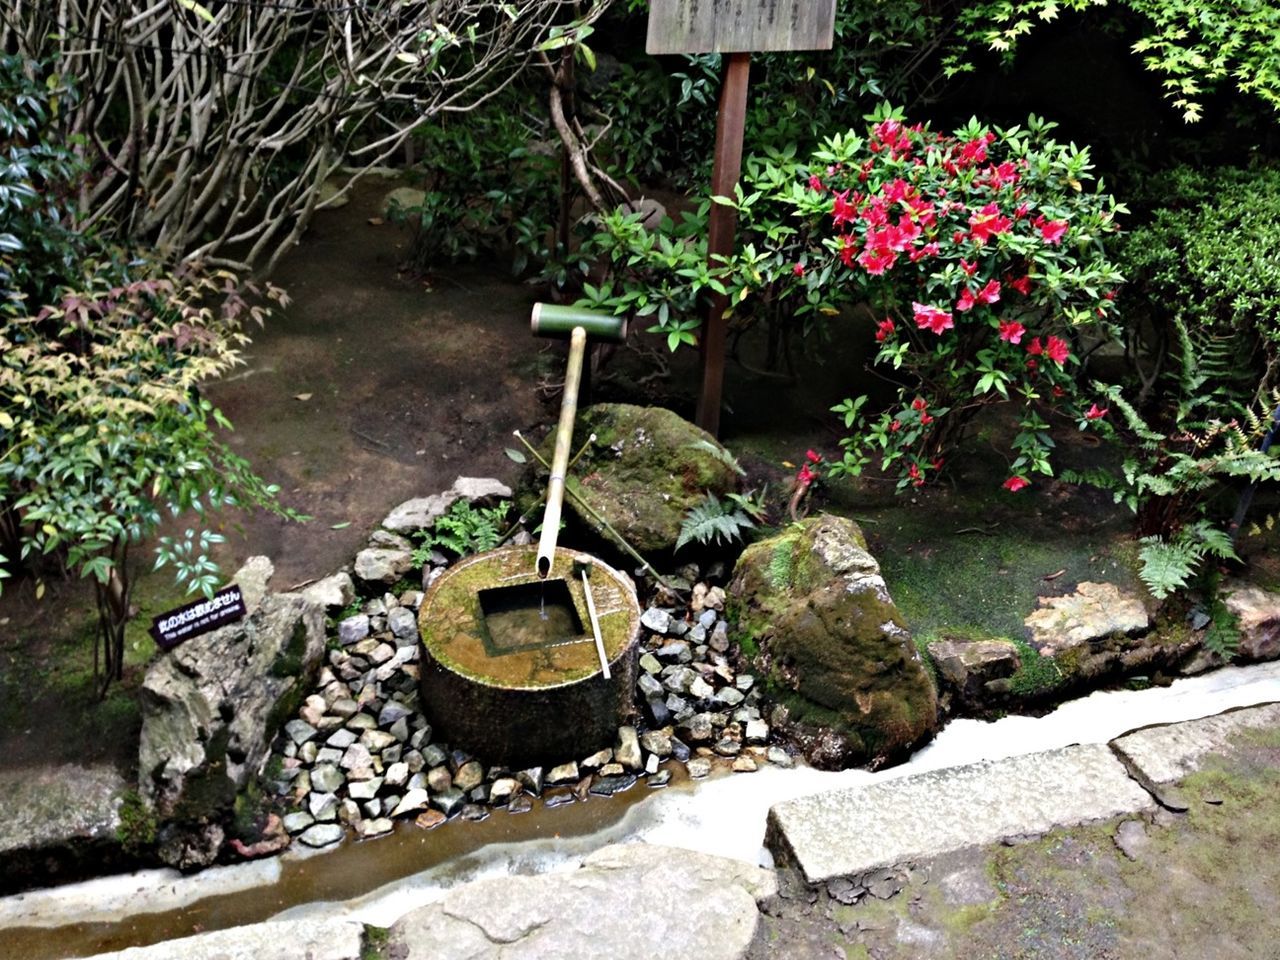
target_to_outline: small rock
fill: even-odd
[[[722,708],[731,709],[742,703],[746,696],[735,687],[724,687],[717,691],[712,698],[713,703],[717,706]]]
[[[698,713],[680,725],[680,732],[690,741],[696,743],[709,741],[714,736],[714,728],[710,713]]]
[[[484,779],[484,771],[482,765],[477,761],[469,761],[460,767],[453,779],[454,786],[462,792],[469,792],[482,783]]]
[[[381,751],[397,742],[395,737],[389,733],[375,729],[363,731],[358,742],[371,752],[376,753]]]
[[[316,821],[323,822],[336,820],[338,802],[336,796],[332,793],[313,793],[308,796],[308,810]]]
[[[662,669],[662,665],[653,653],[647,651],[639,658],[639,665],[641,669],[645,674],[656,675],[660,673]]]
[[[362,839],[367,839],[391,833],[394,828],[393,820],[386,818],[375,818],[360,821],[356,828],[357,832]]]
[[[405,541],[405,547],[373,547],[362,550],[356,556],[354,566],[356,577],[368,583],[394,584],[413,568],[412,550]]]
[[[444,791],[432,794],[430,800],[431,804],[447,817],[451,816],[461,808],[465,800],[465,793],[454,786]]]
[[[496,806],[501,806],[507,804],[511,798],[519,793],[520,787],[519,783],[515,778],[506,777],[495,780],[490,789],[489,798],[491,803]]]
[[[300,745],[315,737],[318,731],[310,724],[303,720],[295,719],[285,724],[285,731],[295,745]]]
[[[866,889],[863,885],[855,883],[847,877],[836,877],[827,882],[827,892],[833,899],[842,904],[849,905],[856,903],[861,896],[866,893]]]
[[[732,768],[734,772],[755,772],[758,768],[756,763],[750,756],[739,756],[733,761]]]
[[[418,639],[418,630],[417,619],[413,611],[402,606],[396,606],[387,614],[387,627],[402,647],[406,643],[416,643]]]
[[[647,756],[644,768],[644,773],[651,775],[657,772],[661,761],[657,755],[652,753]]]
[[[644,750],[661,758],[669,757],[672,753],[672,742],[669,734],[661,730],[650,730],[641,736],[639,741]]]
[[[551,785],[558,785],[577,782],[580,778],[580,771],[576,762],[570,762],[552,768],[546,776],[546,784]]]
[[[671,742],[672,750],[671,755],[676,761],[684,762],[688,760],[691,754],[689,746],[676,737],[672,737]]]
[[[533,767],[516,773],[516,780],[530,793],[534,796],[541,796],[543,790],[544,776],[543,767]]]
[[[629,789],[635,784],[637,778],[632,774],[626,773],[612,776],[603,776],[596,778],[589,788],[591,794],[603,796],[611,796]]]
[[[565,787],[562,787],[547,791],[544,797],[544,805],[549,808],[575,802],[575,796],[572,789]]]
[[[767,722],[761,719],[753,719],[746,723],[744,738],[749,743],[763,743],[768,740],[769,732],[769,726]]]
[[[869,873],[863,878],[863,882],[870,894],[878,899],[889,899],[898,894],[905,885],[905,880],[889,870],[881,869]]]
[[[412,715],[413,711],[402,703],[393,699],[386,702],[378,713],[378,726],[386,728],[390,726],[399,720],[406,719]]]
[[[665,694],[665,690],[660,681],[648,673],[641,673],[637,680],[637,687],[642,697],[646,700],[653,700],[663,698]]]
[[[357,614],[340,621],[338,625],[338,640],[345,647],[351,646],[367,638],[370,632],[370,620],[368,614]]]
[[[589,771],[596,770],[613,759],[613,750],[610,748],[604,748],[591,755],[583,760],[580,765],[581,769]]]
[[[338,728],[325,740],[326,746],[342,751],[344,751],[357,741],[357,735],[351,730],[344,728]]]
[[[650,607],[643,612],[641,619],[641,625],[652,632],[665,635],[671,627],[672,618],[668,611],[655,607]]]
[[[490,814],[488,809],[480,803],[467,803],[460,809],[460,817],[465,820],[473,822],[477,822],[482,821],[488,818]]]
[[[688,642],[680,641],[672,641],[654,651],[654,657],[664,664],[685,664],[691,662],[693,658]]]
[[[527,813],[533,808],[532,799],[524,794],[519,794],[512,798],[507,805],[507,809],[508,813],[513,814]]]
[[[450,789],[453,784],[452,776],[447,767],[442,765],[431,768],[427,774],[427,783],[429,788],[432,793],[440,793]]]
[[[728,737],[724,737],[717,741],[713,748],[714,752],[720,756],[729,757],[736,757],[741,751],[742,747],[738,741]]]
[[[325,823],[323,824],[316,824],[303,831],[298,840],[307,846],[315,848],[321,848],[340,842],[345,832],[343,827],[335,823]]]
[[[694,678],[693,682],[689,685],[688,692],[689,696],[696,701],[704,701],[712,698],[715,693],[714,688],[702,677],[699,676]]]
[[[728,626],[727,621],[717,621],[711,634],[708,644],[711,649],[722,654],[729,649]]]
[[[310,780],[312,789],[322,793],[335,793],[343,784],[344,778],[340,770],[331,764],[323,764],[315,767],[311,772]]]
[[[282,822],[285,829],[289,834],[295,834],[300,833],[315,823],[315,818],[309,813],[305,811],[294,811],[284,816]]]
[[[689,606],[694,613],[700,613],[705,607],[705,600],[708,590],[708,585],[702,582],[693,584]]]
[[[417,816],[414,822],[416,826],[425,829],[431,829],[446,821],[446,816],[438,810],[427,810]]]
[[[382,788],[383,780],[379,776],[367,780],[351,782],[348,786],[348,794],[353,800],[364,801],[373,799]]]
[[[698,615],[698,624],[707,630],[712,629],[717,622],[717,614],[715,610],[705,609]]]
[[[300,592],[305,599],[318,604],[327,610],[339,610],[349,605],[355,598],[354,585],[349,574],[344,570],[309,585]]]
[[[620,775],[625,772],[625,768],[620,763],[612,762],[602,766],[597,773],[603,777],[611,777]]]
[[[392,811],[391,816],[394,818],[419,812],[427,808],[429,801],[428,791],[422,789],[408,790]]]
[[[358,804],[353,799],[345,799],[340,802],[338,809],[338,818],[341,823],[349,826],[358,822],[361,818],[361,812]]]
[[[636,771],[643,768],[643,758],[636,728],[632,726],[621,726],[618,731],[618,740],[614,750],[614,757],[617,762],[629,770]]]
[[[654,788],[664,787],[669,784],[671,777],[671,771],[667,769],[663,769],[648,778],[646,782],[647,786]]]
[[[718,612],[723,611],[725,600],[725,592],[723,588],[718,586],[714,586],[709,589],[704,600],[704,608]]]
[[[712,764],[709,759],[701,757],[690,758],[686,763],[686,768],[689,776],[694,779],[699,779],[704,778],[711,772]]]
[[[667,705],[663,700],[657,699],[650,699],[645,702],[645,712],[652,725],[656,727],[663,727],[667,725],[671,718],[671,712]]]
[[[403,762],[394,762],[387,767],[384,776],[384,783],[389,787],[395,788],[404,786],[408,779],[409,775],[408,765]]]

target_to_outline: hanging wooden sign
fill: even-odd
[[[836,0],[651,0],[646,49],[650,55],[816,50],[830,49],[833,44]]]

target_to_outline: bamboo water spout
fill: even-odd
[[[627,329],[625,319],[578,308],[560,307],[539,303],[534,306],[531,325],[535,336],[569,336],[570,349],[554,448],[546,494],[546,504],[536,560],[536,569],[539,577],[545,579],[549,576],[554,558],[562,512],[566,478],[588,334],[595,338],[619,342],[625,341]]]

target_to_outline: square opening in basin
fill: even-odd
[[[565,579],[553,579],[509,586],[481,589],[478,596],[481,613],[481,631],[486,651],[491,658],[523,650],[535,649],[586,641],[582,623]]]

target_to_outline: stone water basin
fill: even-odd
[[[493,763],[516,769],[586,755],[613,742],[618,727],[627,722],[632,711],[641,613],[633,584],[626,576],[596,558],[558,546],[551,574],[544,582],[536,573],[537,544],[500,549],[471,557],[448,569],[429,589],[418,612],[421,641],[421,707],[438,738]],[[575,564],[590,564],[589,579],[611,677],[605,680],[591,629],[583,583]]]

